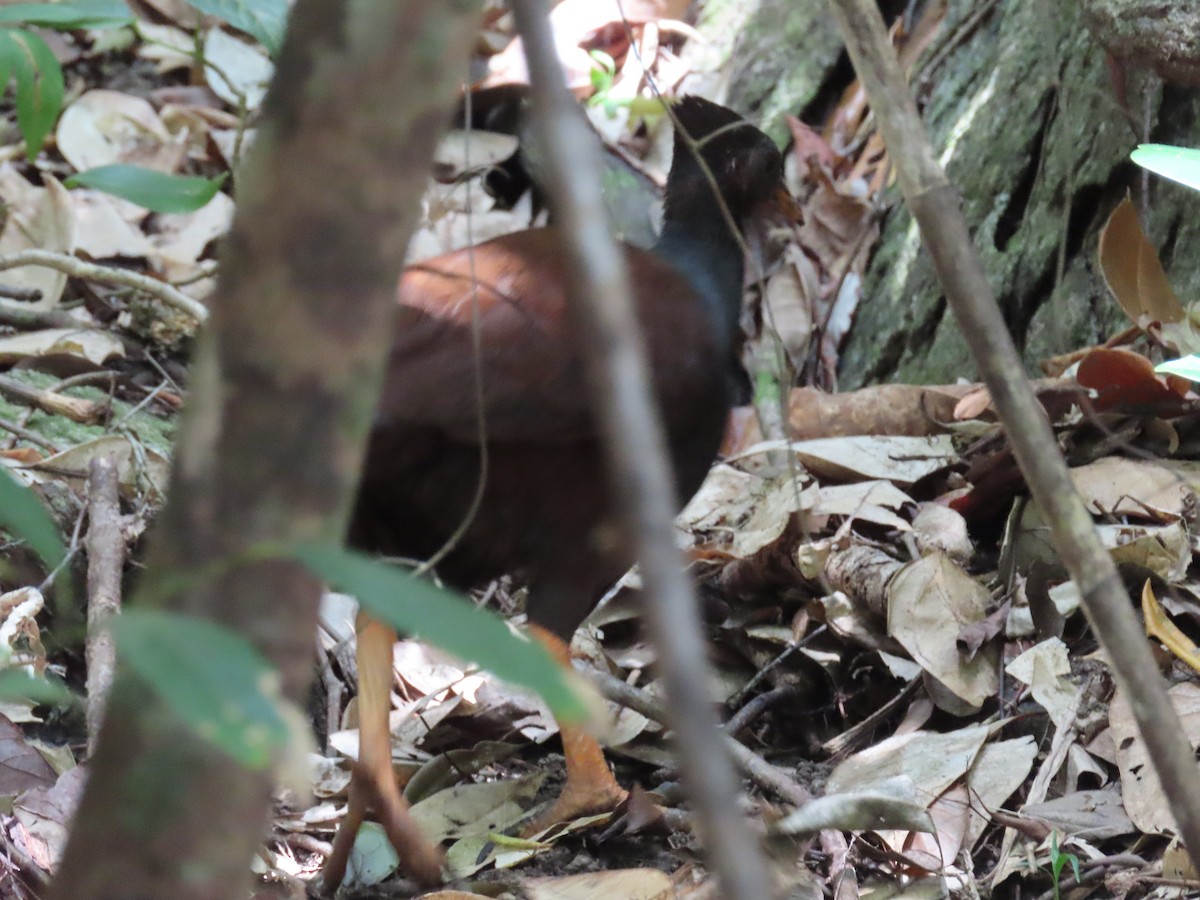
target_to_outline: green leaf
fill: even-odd
[[[159,213],[184,213],[194,211],[206,205],[221,188],[226,175],[211,179],[194,176],[179,176],[137,166],[114,164],[90,169],[72,176],[63,183],[68,187],[82,186],[100,190]]]
[[[5,472],[0,478],[0,527],[25,540],[44,562],[48,570],[53,570],[65,559],[66,551],[59,534],[58,528],[39,498],[32,490],[16,480],[11,474]]]
[[[68,30],[88,28],[95,29],[117,27],[131,23],[134,18],[123,0],[74,0],[74,2],[37,3],[29,2],[0,6],[0,23],[18,23],[48,27],[60,30]]]
[[[236,28],[249,34],[260,42],[273,57],[278,53],[285,32],[288,7],[286,0],[187,0],[191,5],[202,12],[221,18]]]
[[[0,672],[0,698],[8,700],[24,700],[40,704],[64,706],[74,703],[75,697],[61,680],[48,676],[40,677],[34,676],[22,669],[13,668]]]
[[[16,101],[18,125],[26,143],[27,155],[30,160],[35,158],[56,121],[63,105],[64,85],[61,67],[51,50],[41,38],[31,32],[13,28],[0,28],[0,71],[16,73]]]
[[[263,769],[273,764],[289,739],[289,727],[280,709],[275,670],[247,640],[229,629],[207,620],[156,610],[128,610],[115,620],[113,631],[124,662],[153,687],[166,704],[183,722],[248,768]]]
[[[1180,376],[1190,380],[1200,382],[1200,355],[1190,355],[1179,359],[1166,361],[1155,366],[1155,371],[1162,374],[1171,374]]]
[[[1131,155],[1131,159],[1137,164],[1157,174],[1185,185],[1195,190],[1200,190],[1200,150],[1157,144],[1145,144],[1139,146]]]
[[[559,717],[576,721],[586,716],[584,705],[568,685],[565,674],[540,644],[516,636],[501,618],[454,593],[439,588],[379,560],[328,543],[298,546],[293,554],[319,576],[340,589],[356,596],[366,611],[400,631],[420,637],[455,654],[478,663],[500,677],[538,691]]]

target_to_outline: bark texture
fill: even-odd
[[[330,0],[302,0],[296,5],[255,147],[239,182],[239,210],[223,252],[221,280],[194,368],[192,391],[174,464],[169,503],[157,526],[149,567],[135,600],[209,618],[247,635],[280,670],[285,697],[302,702],[309,685],[319,585],[296,565],[275,561],[229,566],[230,561],[263,543],[342,536],[373,410],[396,284],[429,163],[474,39],[479,4],[470,0],[408,0],[377,4]],[[86,790],[51,898],[142,900],[223,900],[245,895],[251,858],[266,829],[271,772],[250,772],[182,727],[134,676],[122,672],[115,683]]]
[[[1143,213],[1143,225],[1159,249],[1174,287],[1186,304],[1200,295],[1200,255],[1187,252],[1200,239],[1200,198],[1192,191],[1143,174],[1127,160],[1130,151],[1142,141],[1200,146],[1200,93],[1183,85],[1163,83],[1147,69],[1128,68],[1128,114],[1122,107],[1103,48],[1086,25],[1081,4],[1094,19],[1105,0],[1055,4],[1051,14],[1043,4],[948,0],[946,20],[915,68],[914,86],[924,119],[952,184],[961,192],[966,215],[993,288],[1030,374],[1048,356],[1101,341],[1128,324],[1095,269],[1098,232],[1114,206],[1131,190]],[[711,42],[689,54],[702,73],[695,83],[722,93],[736,109],[750,111],[776,139],[785,139],[784,112],[818,123],[852,76],[824,5],[765,0],[743,3],[709,0],[698,25]],[[887,192],[882,238],[867,271],[855,324],[842,350],[841,389],[882,382],[929,384],[978,378],[961,334],[953,322],[911,218],[894,187]],[[1165,6],[1181,9],[1172,21],[1185,19],[1188,0],[1173,0]],[[1107,7],[1136,5],[1139,0],[1108,0]],[[893,15],[905,4],[881,3]]]

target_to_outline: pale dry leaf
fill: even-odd
[[[970,538],[965,518],[959,512],[939,503],[918,503],[918,511],[912,522],[913,536],[919,551],[924,554],[943,552],[959,565],[966,565],[974,554],[974,547]]]
[[[13,806],[13,814],[32,838],[40,844],[38,855],[48,860],[51,869],[56,869],[65,847],[69,826],[83,791],[86,774],[83,767],[75,767],[58,777],[51,786],[33,788],[20,797]]]
[[[56,133],[57,146],[69,163],[79,171],[112,164],[125,164],[145,167],[168,173],[176,171],[183,159],[184,147],[170,135],[158,114],[146,100],[116,91],[99,89],[86,92],[65,109],[59,121]]]
[[[455,180],[466,175],[481,173],[512,157],[517,151],[519,143],[516,136],[474,129],[468,130],[457,129],[447,132],[439,143],[434,155],[435,174],[442,180]]]
[[[567,836],[584,831],[599,823],[611,819],[608,814],[581,818],[552,828],[550,834],[544,833],[537,837],[537,843],[522,842],[515,846],[499,845],[491,834],[475,834],[462,838],[451,845],[446,853],[445,869],[453,878],[467,878],[479,871],[488,868],[500,870],[511,868],[550,848],[553,843]]]
[[[1118,688],[1109,707],[1109,723],[1116,749],[1116,756],[1125,808],[1138,830],[1151,835],[1177,831],[1147,748],[1138,730],[1124,693]],[[1185,733],[1193,748],[1200,746],[1200,686],[1189,682],[1171,686],[1168,693]]]
[[[0,164],[0,196],[4,199],[7,214],[0,238],[0,254],[10,254],[29,249],[39,249],[68,254],[74,252],[75,230],[74,212],[69,193],[51,174],[43,175],[44,187],[37,187],[22,177],[10,163]],[[0,282],[9,286],[41,291],[41,299],[32,304],[22,304],[23,308],[48,309],[58,304],[67,280],[67,275],[54,269],[40,266],[24,266],[0,272]]]
[[[195,31],[201,23],[203,16],[197,9],[185,0],[138,0],[156,11],[160,16],[182,29],[189,32]]]
[[[455,786],[439,792],[413,805],[411,812],[413,818],[429,838],[437,843],[446,839],[500,832],[522,820],[533,805],[545,773],[541,772],[524,778]]]
[[[1119,565],[1132,565],[1155,574],[1169,583],[1175,583],[1183,580],[1191,563],[1192,553],[1191,540],[1183,520],[1162,526],[1114,525],[1096,525],[1096,531],[1105,547],[1109,550],[1114,562]]]
[[[232,168],[244,158],[248,149],[253,145],[257,133],[255,128],[247,128],[241,134],[239,147],[239,133],[237,127],[219,128],[209,128],[208,134],[221,157],[221,161],[228,167]],[[239,154],[235,158],[235,151]]]
[[[145,488],[151,496],[156,496],[165,487],[169,470],[169,461],[157,451],[145,446],[135,448],[125,436],[110,435],[88,441],[29,466],[21,467],[11,470],[30,480],[40,482],[50,479],[66,481],[74,490],[82,490],[87,477],[91,461],[100,457],[110,456],[117,470],[119,485],[126,496],[132,496],[137,489]]]
[[[923,830],[933,831],[934,826],[925,805],[888,795],[863,791],[828,794],[813,800],[771,825],[771,831],[791,835],[812,834],[831,827],[840,831]]]
[[[1081,837],[1091,841],[1100,841],[1131,833],[1138,830],[1126,812],[1119,786],[1114,785],[1103,789],[1075,791],[1057,798],[1023,807],[1021,811],[1024,816],[1040,820],[1061,833]]]
[[[971,805],[971,819],[965,840],[967,848],[974,848],[991,822],[991,812],[1001,807],[1025,782],[1031,771],[1038,752],[1038,747],[1032,736],[1026,736],[988,744],[983,747],[967,775],[967,787],[975,801]]]
[[[314,796],[321,798],[344,796],[349,785],[351,772],[337,760],[318,753],[310,753],[307,758],[309,769],[309,780]]]
[[[763,478],[721,462],[713,467],[699,489],[677,517],[676,523],[685,530],[695,532],[708,532],[718,530],[730,531],[740,522],[750,515],[753,507],[765,490]]]
[[[888,481],[874,480],[845,485],[836,485],[820,488],[817,501],[812,510],[814,516],[841,516],[874,523],[903,532],[908,532],[912,528],[906,520],[894,512],[913,502],[907,494]]]
[[[109,194],[87,189],[77,189],[70,192],[76,225],[76,250],[94,260],[121,257],[135,259],[148,257],[153,251],[153,246],[139,225],[149,214],[145,209]]]
[[[1109,770],[1103,765],[1085,748],[1077,744],[1073,744],[1068,751],[1066,782],[1068,789],[1073,791],[1083,789],[1089,786],[1106,786],[1110,781]]]
[[[20,729],[9,720],[0,718],[0,798],[12,798],[24,792],[38,788],[47,789],[57,781],[58,777],[51,766],[35,748],[29,745]]]
[[[37,620],[45,605],[42,593],[36,587],[23,587],[0,596],[0,654],[3,658],[3,668],[18,666],[24,667],[31,675],[41,675],[46,664],[46,654],[40,639],[40,630]]]
[[[939,871],[954,863],[965,840],[969,825],[971,801],[965,786],[960,784],[951,787],[937,798],[929,807],[928,815],[932,820],[933,828],[883,835],[884,841],[906,860],[927,871]]]
[[[820,439],[796,442],[768,441],[749,448],[741,457],[790,447],[804,466],[817,475],[840,481],[882,479],[906,486],[959,460],[950,435],[920,437],[867,435]]]
[[[169,25],[161,25],[139,20],[134,27],[143,40],[137,46],[136,55],[153,63],[156,74],[160,75],[182,69],[190,69],[194,61],[195,41],[191,34],[179,28]]]
[[[988,725],[975,725],[947,733],[915,732],[889,738],[852,756],[837,766],[830,775],[827,787],[827,793],[847,793],[877,790],[900,781],[910,783],[914,792],[909,798],[930,802],[962,777],[971,768],[993,730]]]
[[[768,279],[763,299],[764,317],[787,354],[793,368],[798,371],[802,369],[807,359],[813,328],[812,306],[801,280],[800,273],[794,265],[787,265]]]
[[[274,66],[265,53],[256,46],[240,40],[220,29],[213,27],[206,33],[203,47],[206,81],[213,92],[236,110],[244,100],[246,113],[255,111],[261,103],[274,72]]]
[[[26,360],[58,356],[71,356],[80,358],[98,367],[110,359],[124,357],[124,345],[115,335],[99,329],[77,328],[51,328],[15,334],[0,338],[0,364],[9,365]]]
[[[655,869],[644,868],[640,869],[612,870],[562,877],[526,879],[522,884],[528,900],[673,900],[675,893],[671,878],[665,873]]]
[[[1188,476],[1196,477],[1198,467],[1193,463],[1182,471],[1174,470],[1150,460],[1108,456],[1089,464],[1071,469],[1072,481],[1093,514],[1127,516],[1144,519],[1153,518],[1161,522],[1175,519],[1182,515],[1186,504],[1194,501],[1195,492]]]
[[[998,687],[997,666],[999,649],[993,641],[968,658],[959,646],[959,635],[964,628],[987,618],[991,597],[986,589],[945,555],[936,553],[903,567],[888,583],[888,631],[930,675],[970,706],[977,707],[994,695]]]
[[[1011,661],[1004,669],[1007,673],[1028,686],[1035,701],[1041,705],[1057,728],[1071,727],[1077,707],[1080,688],[1067,678],[1071,671],[1066,645],[1059,638],[1050,638],[1030,648]]]

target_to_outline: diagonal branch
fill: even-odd
[[[1076,492],[1051,427],[1029,384],[974,247],[956,193],[936,159],[874,0],[830,0],[830,6],[867,94],[908,205],[918,223],[941,284],[988,387],[1029,488],[1050,528],[1052,542],[1080,591],[1087,616],[1113,663],[1116,679],[1126,693],[1192,861],[1200,865],[1200,780],[1190,743],[1185,736],[1112,559],[1098,539],[1091,515]]]

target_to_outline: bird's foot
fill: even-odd
[[[628,792],[618,784],[607,765],[602,765],[599,769],[586,772],[569,774],[567,782],[557,799],[545,807],[522,826],[522,837],[530,838],[555,824],[568,822],[584,816],[613,811],[628,798]]]

